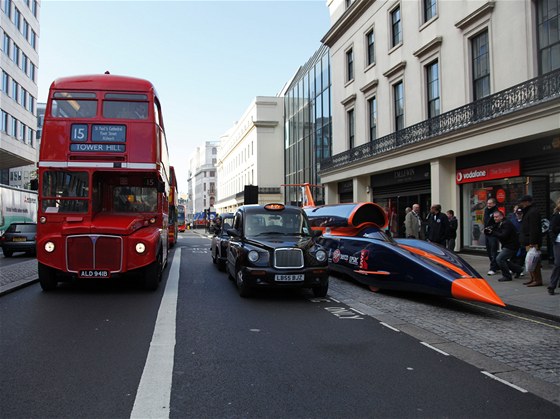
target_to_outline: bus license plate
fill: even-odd
[[[304,281],[304,274],[276,274],[275,277],[275,281],[287,282],[291,282]]]
[[[79,277],[82,278],[109,278],[110,276],[110,272],[106,270],[80,270],[79,273]]]

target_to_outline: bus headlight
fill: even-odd
[[[46,252],[50,253],[54,251],[55,249],[55,244],[53,242],[49,241],[50,242],[45,243],[44,248]]]
[[[255,263],[259,258],[259,253],[256,251],[253,250],[248,253],[248,258],[250,262]]]
[[[144,253],[144,252],[146,248],[144,244],[140,242],[136,244],[135,248],[136,252],[140,254]]]
[[[323,250],[318,250],[315,255],[316,259],[320,262],[324,262],[327,258],[327,255],[325,251]]]
[[[40,220],[39,220],[41,224],[47,223],[46,222],[47,220],[45,216],[40,217]]]

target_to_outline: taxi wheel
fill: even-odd
[[[40,263],[38,263],[38,273],[40,285],[43,291],[47,292],[56,289],[57,285],[56,275],[56,271],[54,269]]]
[[[238,270],[236,276],[236,285],[238,289],[238,292],[241,297],[249,297],[251,294],[251,290],[249,286],[246,283],[243,278],[243,274],[241,270]]]
[[[315,297],[319,298],[326,297],[328,290],[328,283],[326,284],[324,284],[318,287],[314,287],[313,290],[314,297]]]

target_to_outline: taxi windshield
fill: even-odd
[[[246,215],[245,231],[245,235],[249,237],[268,235],[293,235],[310,236],[310,231],[307,220],[301,213],[295,212],[280,212],[265,211],[257,213],[250,213]]]

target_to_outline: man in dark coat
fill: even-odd
[[[428,241],[436,243],[442,245],[444,248],[446,244],[447,232],[449,225],[449,221],[447,215],[441,213],[441,205],[436,204],[431,207],[430,214],[428,217],[428,236],[427,234]]]
[[[488,257],[490,261],[490,268],[487,275],[494,275],[499,269],[499,268],[496,262],[496,258],[498,253],[499,241],[496,237],[486,234],[486,229],[491,229],[495,226],[495,222],[493,217],[493,213],[497,210],[495,198],[489,198],[487,201],[483,219],[484,225],[485,239],[485,243]]]
[[[446,244],[447,250],[454,251],[456,242],[458,225],[458,221],[454,214],[454,210],[449,210],[446,212],[448,218],[449,224],[447,232],[447,237]]]
[[[531,248],[541,249],[540,248],[542,240],[541,217],[539,212],[533,204],[533,199],[531,195],[526,195],[519,199],[519,205],[523,210],[523,216],[520,234],[520,241],[522,246],[525,246],[528,253]],[[530,287],[542,285],[541,264],[539,260],[534,271],[529,272],[530,280],[523,284]]]
[[[502,277],[498,281],[512,281],[512,271],[516,274],[520,275],[523,271],[523,267],[517,265],[511,260],[515,255],[519,248],[518,234],[513,224],[510,220],[504,218],[504,214],[500,211],[495,211],[493,215],[496,225],[491,229],[489,229],[487,234],[497,238],[503,247],[496,258],[496,261],[502,273]]]

